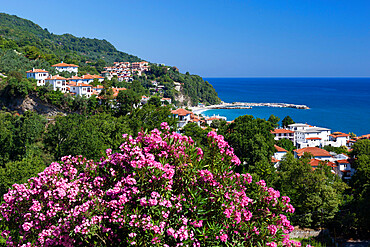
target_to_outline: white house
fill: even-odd
[[[295,132],[291,130],[285,129],[274,129],[274,130],[270,132],[275,136],[274,139],[276,140],[287,139],[293,142],[294,144],[294,134]]]
[[[173,103],[172,102],[171,98],[161,98],[161,103],[162,105],[166,105],[166,102],[169,104]]]
[[[77,74],[78,72],[78,66],[73,64],[69,64],[65,63],[62,61],[61,63],[55,64],[51,66],[54,67],[57,71],[61,72],[65,71],[69,72],[73,72]]]
[[[178,109],[174,110],[171,111],[172,115],[173,114],[179,119],[178,128],[182,128],[183,127],[190,121],[192,112],[181,108]]]
[[[64,93],[68,92],[67,91],[67,83],[66,81],[67,79],[58,75],[54,76],[52,76],[45,79],[45,83],[48,83],[52,85],[54,91],[59,90]]]
[[[327,128],[324,128],[313,126],[306,124],[292,124],[288,126],[290,130],[294,131],[295,145],[300,148],[311,147],[322,147],[326,145],[326,144],[329,140],[329,136],[331,132],[331,130]]]
[[[93,93],[93,89],[92,85],[81,83],[76,83],[78,84],[73,83],[69,83],[70,93],[78,95],[87,97],[87,98],[91,97],[92,93]]]
[[[335,162],[337,165],[337,172],[340,178],[346,179],[350,179],[354,172],[354,170],[355,169],[351,168],[351,165],[348,159],[345,159],[341,160],[336,160]]]
[[[27,78],[32,78],[37,80],[37,86],[41,86],[45,85],[45,80],[49,75],[48,71],[47,71],[40,69],[35,69],[33,68],[32,70],[26,71],[27,75]]]
[[[329,142],[326,144],[329,145],[336,147],[346,146],[350,138],[350,135],[345,133],[339,132],[334,132],[330,135],[329,136]]]
[[[226,122],[227,118],[226,117],[218,115],[217,116],[215,115],[211,116],[213,117],[209,117],[205,119],[206,122],[209,126],[213,121],[217,120],[221,121],[219,120],[225,120]]]
[[[288,151],[283,148],[280,147],[276,145],[274,145],[274,146],[276,150],[276,151],[272,157],[272,159],[271,157],[272,164],[273,162],[276,169],[279,165],[279,163],[288,152]]]

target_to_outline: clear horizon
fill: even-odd
[[[132,54],[151,62],[164,64],[178,67],[182,73],[187,72],[205,77],[245,78],[250,77],[370,77],[370,34],[368,23],[370,23],[370,2],[365,0],[344,1],[346,0],[308,1],[278,0],[274,1],[260,0],[244,1],[240,0],[168,1],[164,0],[154,1],[142,0],[133,2],[113,0],[104,8],[102,1],[90,0],[73,1],[67,0],[62,2],[42,0],[28,1],[24,0],[0,1],[2,12],[30,20],[53,33],[58,34],[69,33],[78,37],[105,39],[114,45],[118,50]]]

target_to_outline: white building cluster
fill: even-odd
[[[275,140],[288,139],[292,141],[296,147],[300,148],[313,147],[318,147],[331,146],[336,147],[347,146],[347,145],[351,135],[339,132],[335,132],[331,134],[331,129],[309,125],[309,124],[298,123],[289,125],[287,129],[276,129],[270,133],[275,134]]]
[[[104,79],[104,77],[97,75],[93,75],[87,74],[80,77],[76,76],[72,76],[71,78],[67,78],[57,75],[53,76],[47,71],[40,69],[33,69],[25,72],[27,73],[27,78],[34,78],[37,82],[37,86],[42,86],[50,84],[54,91],[58,90],[64,93],[69,93],[73,95],[77,95],[84,96],[88,98],[94,94],[99,95],[103,88],[100,84],[95,87],[91,84],[94,80],[98,80],[101,83]],[[73,64],[67,64],[62,62],[51,66],[59,72],[66,71],[72,73],[78,73],[78,66]]]
[[[149,66],[148,62],[144,61],[140,62],[132,62],[134,63],[126,62],[115,62],[113,66],[111,67],[104,67],[104,71],[100,72],[102,76],[108,78],[109,80],[113,78],[116,75],[119,81],[124,81],[128,82],[133,80],[133,75],[136,74],[140,76],[141,76],[143,72],[148,71],[149,71]]]

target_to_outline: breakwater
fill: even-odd
[[[302,105],[283,103],[258,103],[238,102],[234,102],[232,103],[224,103],[219,105],[209,106],[206,108],[211,109],[249,109],[253,107],[270,107],[285,108],[304,109],[311,109],[306,105]]]

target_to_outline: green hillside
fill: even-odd
[[[85,38],[79,38],[70,34],[56,35],[49,32],[46,28],[44,29],[31,21],[12,15],[0,13],[0,72],[6,75],[16,72],[25,76],[25,72],[33,68],[45,69],[55,75],[55,70],[50,65],[62,62],[76,64],[79,66],[79,74],[100,74],[105,66],[110,66],[115,62],[121,62],[126,61],[130,62],[143,61],[139,58],[117,50],[112,44],[105,40]],[[144,87],[150,88],[151,84],[151,80],[157,80],[161,85],[165,86],[165,91],[163,96],[171,98],[173,102],[184,95],[186,99],[184,102],[176,102],[180,105],[197,105],[198,103],[211,104],[221,103],[212,85],[204,81],[201,77],[194,75],[180,73],[176,67],[166,66],[159,67],[154,64],[150,67],[154,70],[143,75],[139,79]],[[175,83],[181,83],[182,87],[181,91],[175,90]],[[124,85],[117,85],[113,83],[114,86],[126,86]]]
[[[8,50],[15,50],[23,54],[30,60],[35,60],[40,59],[46,61],[51,64],[54,64],[63,61],[67,63],[74,63],[80,65],[86,64],[87,60],[89,65],[95,67],[98,71],[106,64],[111,64],[115,61],[130,61],[128,62],[142,61],[140,58],[117,50],[112,44],[105,40],[85,38],[79,38],[70,34],[56,35],[49,32],[46,28],[44,29],[31,21],[17,17],[18,16],[0,13],[0,47],[2,56],[11,56],[8,54],[3,54]],[[3,72],[9,72],[3,69],[2,69]]]

